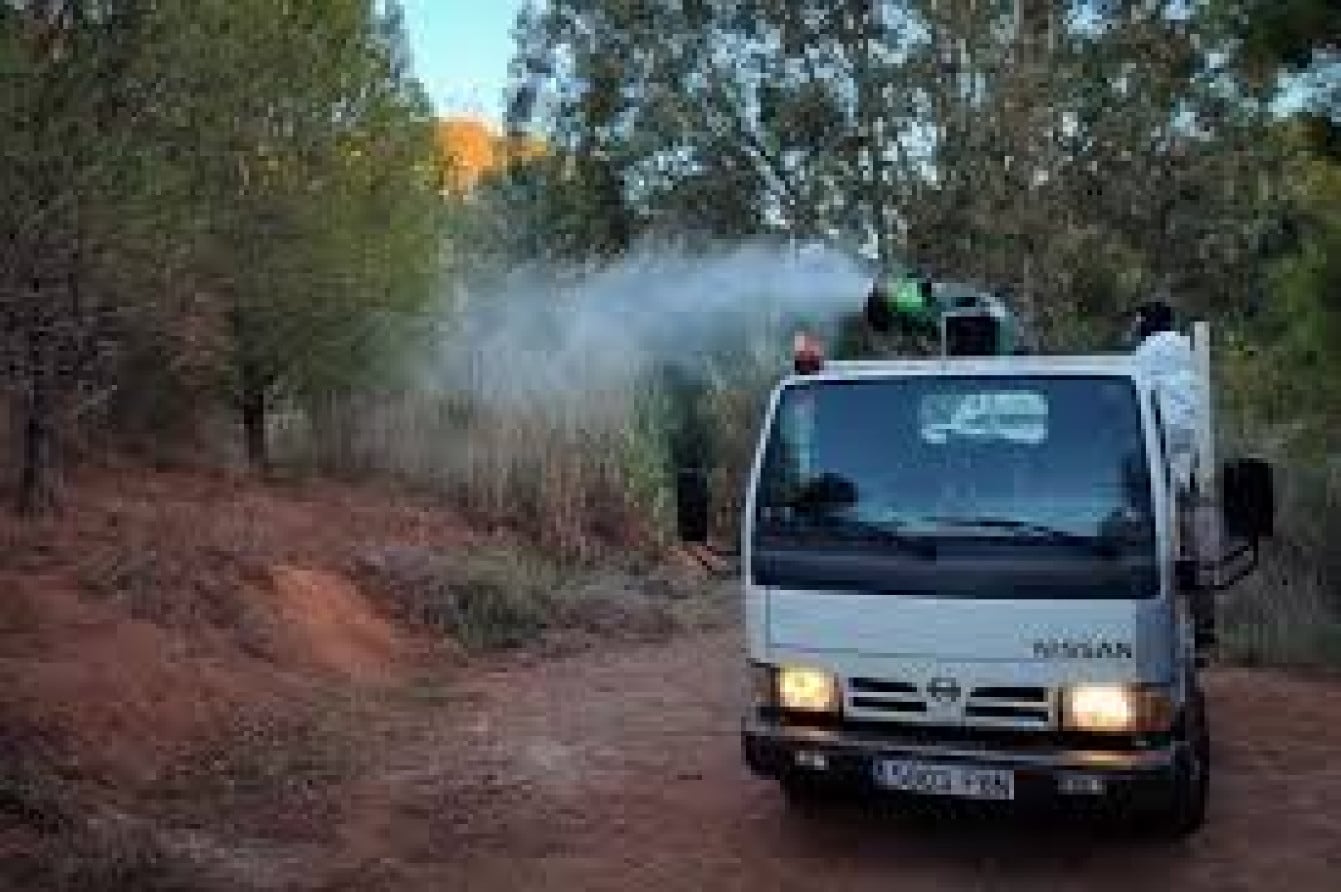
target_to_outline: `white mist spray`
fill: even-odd
[[[774,244],[747,243],[694,254],[642,248],[608,267],[572,282],[562,282],[555,274],[533,268],[515,273],[500,288],[468,294],[458,310],[456,333],[443,348],[442,383],[452,389],[466,389],[491,404],[542,406],[617,390],[654,368],[674,365],[697,372],[705,350],[746,349],[766,338],[775,338],[779,358],[789,349],[788,327],[803,322],[823,327],[861,309],[870,277],[860,261],[833,248],[812,245],[798,250]]]

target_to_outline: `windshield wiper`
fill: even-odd
[[[925,559],[934,559],[938,556],[935,540],[909,536],[896,530],[891,524],[847,520],[841,523],[841,527],[853,530],[882,544],[888,544]]]
[[[1102,557],[1114,557],[1118,554],[1113,542],[1104,537],[1089,536],[1044,524],[1011,518],[988,516],[964,516],[938,517],[934,516],[925,518],[929,522],[949,527],[966,528],[999,529],[1027,535],[1033,541],[1043,541],[1068,545],[1086,550]]]
[[[937,558],[937,546],[933,539],[909,536],[900,532],[890,524],[886,524],[848,519],[833,519],[818,523],[809,523],[788,532],[802,536],[817,535],[832,539],[887,545],[915,556],[929,560]]]

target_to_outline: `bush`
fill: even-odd
[[[446,554],[418,547],[396,547],[367,552],[357,560],[358,571],[368,590],[380,593],[400,619],[452,638],[473,652],[531,644],[550,632],[579,631],[606,637],[657,638],[680,629],[711,627],[727,618],[729,600],[722,585],[690,579],[665,571],[651,573],[617,569],[595,570],[562,565],[524,550],[500,547]]]
[[[392,609],[403,621],[452,637],[470,650],[484,650],[517,646],[533,640],[549,625],[553,615],[553,597],[560,577],[554,565],[509,550],[497,549],[449,555],[415,547],[388,547],[367,553],[358,559],[358,571],[374,590],[382,592],[391,601]]]
[[[81,592],[89,598],[118,604],[128,615],[169,629],[208,628],[227,629],[246,650],[257,655],[269,654],[274,643],[275,621],[263,604],[247,594],[247,584],[268,584],[268,555],[252,520],[225,512],[199,514],[188,503],[177,504],[137,497],[85,512],[82,516],[90,528],[73,560]]]

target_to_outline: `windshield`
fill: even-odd
[[[1147,597],[1156,593],[1153,520],[1146,454],[1135,388],[1129,380],[1115,377],[966,377],[811,383],[790,387],[781,396],[770,434],[756,498],[752,571],[758,583],[791,587],[993,597]]]

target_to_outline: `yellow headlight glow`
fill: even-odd
[[[1132,726],[1134,713],[1130,690],[1121,686],[1083,686],[1072,690],[1069,697],[1068,712],[1069,724],[1077,729],[1100,731],[1124,731]]]
[[[785,666],[778,669],[777,682],[778,704],[784,709],[814,712],[837,712],[839,707],[839,696],[836,681],[829,673],[811,668]]]
[[[1167,693],[1161,689],[1118,684],[1090,684],[1074,687],[1068,691],[1065,706],[1065,726],[1073,730],[1120,733],[1141,733],[1165,731],[1171,726],[1174,709]]]

